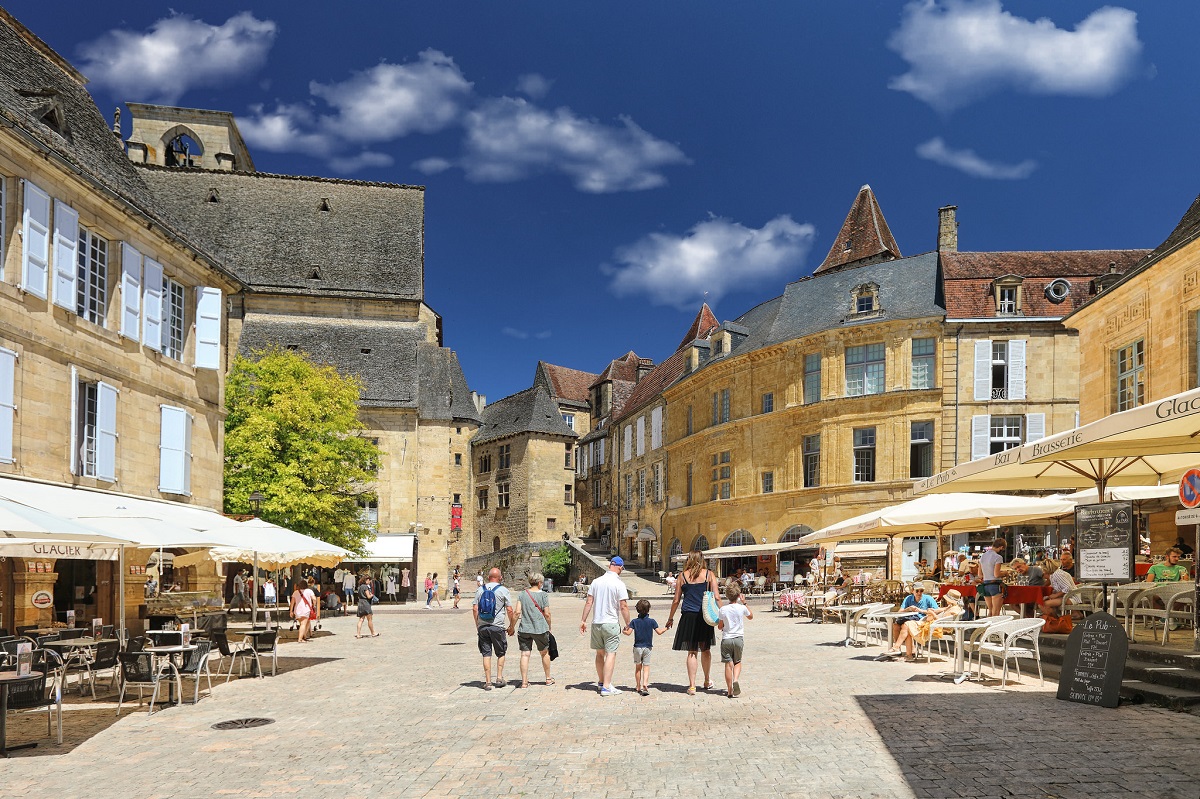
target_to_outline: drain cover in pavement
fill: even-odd
[[[212,729],[219,730],[230,730],[251,728],[265,726],[275,723],[275,719],[259,717],[251,717],[224,721],[212,725]]]

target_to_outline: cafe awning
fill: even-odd
[[[834,550],[834,554],[844,559],[875,558],[882,558],[886,556],[888,544],[885,540],[875,542],[838,542]]]
[[[804,548],[795,542],[784,543],[760,544],[722,547],[718,547],[706,550],[702,553],[705,558],[724,559],[756,556],[760,555],[775,554],[784,551]]]
[[[346,559],[353,562],[368,563],[386,563],[409,562],[413,560],[415,536],[407,533],[397,535],[378,535],[375,540],[367,544],[367,553],[362,556],[350,556]]]

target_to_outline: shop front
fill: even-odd
[[[413,571],[416,551],[416,536],[409,534],[381,534],[368,544],[366,553],[361,556],[351,556],[341,564],[338,570],[343,584],[345,579],[345,572],[350,572],[352,579],[368,574],[375,584],[381,601],[397,601],[403,604],[415,597],[417,578]],[[439,588],[448,595],[452,587],[451,582],[452,567],[448,564],[444,574],[439,574]]]

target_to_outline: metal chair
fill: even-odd
[[[48,735],[52,732],[53,710],[57,706],[57,744],[62,745],[62,711],[61,694],[56,681],[51,675],[43,673],[42,675],[33,679],[14,682],[8,686],[8,700],[7,707],[9,711],[47,708],[47,729]]]
[[[277,671],[278,649],[277,650],[278,638],[278,630],[276,629],[250,638],[253,648],[260,659],[269,655],[272,661],[272,676],[277,676]]]
[[[152,653],[142,652],[127,652],[118,654],[121,677],[121,688],[118,701],[117,715],[119,718],[126,690],[130,687],[137,687],[139,704],[142,701],[142,688],[152,688],[149,711],[152,716],[154,710],[154,705],[158,698],[159,687],[166,680],[174,680],[178,691],[182,694],[180,679],[174,669],[165,664],[155,667]]]
[[[97,699],[95,685],[98,672],[107,670],[111,672],[110,685],[110,690],[115,687],[116,681],[119,675],[119,665],[120,643],[114,640],[106,640],[98,643],[91,655],[90,659],[87,663],[87,678],[93,698]]]
[[[60,634],[56,632],[40,636],[36,638],[36,642],[39,647],[43,646],[47,643],[61,640]]]
[[[1177,593],[1169,594],[1165,601],[1166,605],[1167,617],[1164,626],[1162,644],[1166,645],[1170,631],[1175,623],[1186,624],[1191,622],[1194,618],[1195,594],[1195,582],[1186,582],[1173,584],[1177,587]]]
[[[226,683],[231,679],[234,667],[240,659],[244,661],[253,659],[257,671],[260,677],[262,668],[258,668],[259,663],[258,653],[247,639],[240,643],[231,645],[228,640],[226,632],[212,632],[212,642],[216,647],[222,659],[221,663],[223,667],[225,658],[229,658],[230,662]]]
[[[201,675],[207,677],[209,694],[212,695],[212,680],[208,665],[208,661],[212,642],[208,640],[197,640],[195,643],[196,649],[189,652],[186,660],[178,670],[179,681],[189,678],[195,680],[194,703],[198,703],[200,691]]]
[[[72,640],[84,637],[88,631],[83,628],[63,628],[58,634],[58,640]]]
[[[128,652],[142,652],[147,642],[146,636],[140,635],[141,636],[136,636],[129,640],[126,650]]]
[[[114,637],[115,625],[102,625],[101,632],[101,639],[111,639]]]

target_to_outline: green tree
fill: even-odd
[[[554,548],[541,550],[540,554],[542,573],[554,579],[561,579],[566,577],[571,563],[571,550],[566,544]]]
[[[315,364],[303,353],[275,348],[255,353],[253,358],[236,356],[226,382],[224,505],[226,513],[251,513],[250,495],[257,490],[266,497],[259,514],[263,519],[359,553],[374,536],[363,518],[359,502],[376,498],[369,486],[375,479],[381,451],[370,439],[363,437],[357,409],[362,387],[359,378],[339,374],[333,367]]]

